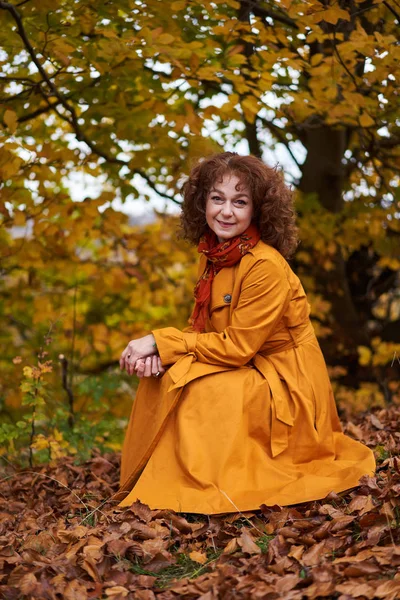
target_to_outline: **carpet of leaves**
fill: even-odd
[[[375,478],[363,477],[358,488],[339,494],[332,493],[325,499],[289,507],[262,505],[258,511],[220,516],[178,514],[168,510],[153,510],[137,501],[128,508],[120,508],[108,500],[118,488],[119,454],[94,454],[84,465],[75,465],[72,458],[61,459],[55,464],[16,471],[9,465],[5,468],[0,484],[0,597],[9,600],[23,599],[84,600],[88,598],[153,600],[194,599],[268,599],[337,598],[341,600],[382,598],[392,600],[400,597],[400,457],[399,407],[376,409],[345,425],[346,432],[375,450],[378,466]]]

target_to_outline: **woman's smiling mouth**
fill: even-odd
[[[225,227],[229,227],[234,225],[234,223],[229,223],[217,220],[217,221],[221,226]]]

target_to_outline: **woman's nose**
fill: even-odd
[[[232,207],[230,203],[229,202],[225,202],[222,207],[222,214],[227,216],[232,214]]]

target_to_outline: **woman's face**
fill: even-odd
[[[219,242],[225,241],[244,232],[250,224],[253,216],[253,201],[249,189],[242,185],[238,190],[234,187],[239,183],[239,179],[234,175],[229,173],[223,176],[222,182],[215,182],[208,195],[206,201],[206,219],[207,223],[211,229],[217,236]]]

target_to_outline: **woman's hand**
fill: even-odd
[[[159,355],[154,355],[150,357],[138,359],[135,366],[136,373],[139,378],[154,376],[155,377],[161,377],[165,373],[165,369],[163,366]]]
[[[135,365],[139,358],[145,358],[156,354],[155,339],[152,333],[141,338],[130,341],[122,353],[119,361],[121,370],[125,369],[130,376],[135,372]]]

